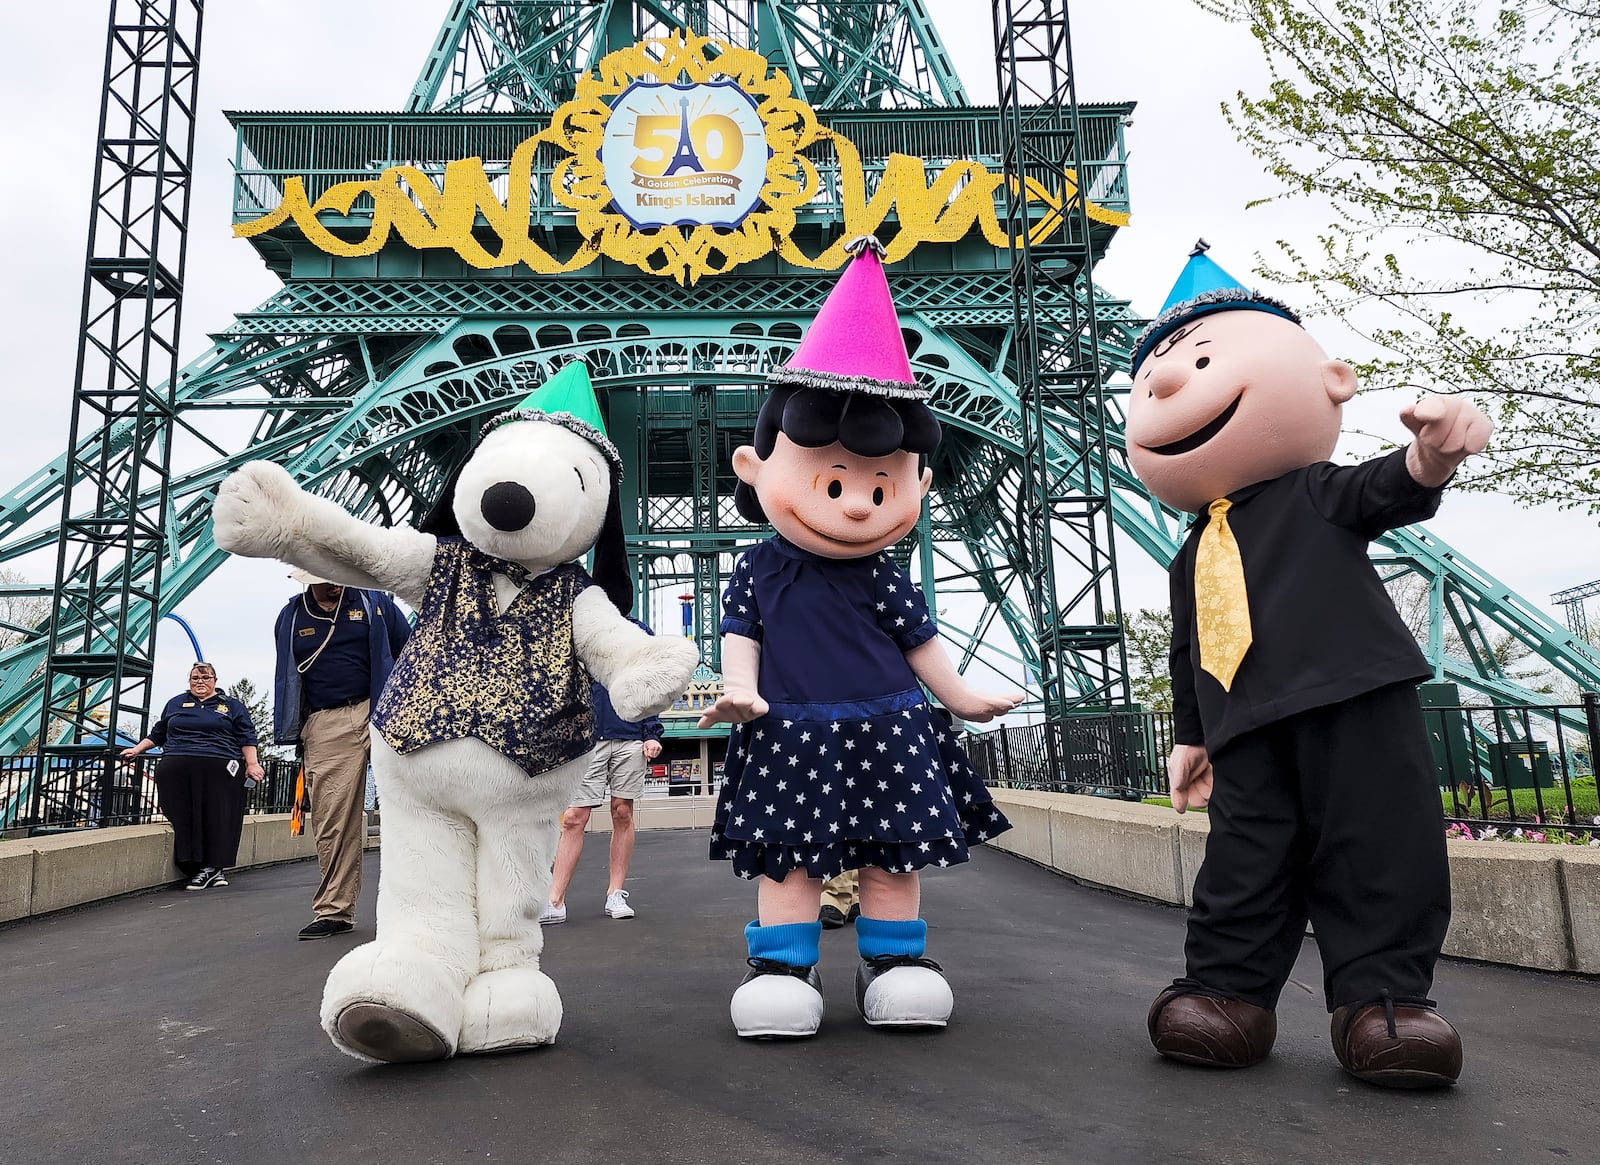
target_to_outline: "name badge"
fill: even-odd
[[[316,635],[316,630],[313,628],[305,628],[297,631],[297,635],[301,637],[311,637]]]
[[[182,704],[182,708],[192,708],[196,706],[196,701],[189,701]]]

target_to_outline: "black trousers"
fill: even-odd
[[[162,755],[153,777],[158,791],[159,807],[174,829],[174,862],[182,872],[191,876],[203,867],[226,869],[235,863],[242,834],[243,815],[247,796],[242,758],[233,760],[234,772],[228,772],[229,760],[214,757]]]
[[[1386,989],[1398,999],[1426,999],[1450,919],[1450,884],[1440,798],[1415,685],[1401,684],[1374,691],[1337,705],[1307,711],[1239,737],[1213,756],[1214,788],[1209,808],[1211,830],[1189,920],[1185,952],[1188,978],[1213,990],[1273,1009],[1298,955],[1309,917],[1324,965],[1324,986],[1328,1010],[1374,998]]]

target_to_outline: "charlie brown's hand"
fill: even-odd
[[[719,723],[745,723],[766,714],[769,707],[768,702],[753,691],[734,691],[725,692],[702,716],[697,723],[698,728],[705,729]]]
[[[1419,401],[1402,409],[1399,419],[1416,437],[1406,451],[1406,467],[1412,478],[1420,485],[1431,488],[1444,485],[1459,465],[1469,456],[1483,450],[1492,431],[1491,420],[1462,396],[1426,394]]]
[[[1213,772],[1207,751],[1203,745],[1176,744],[1167,761],[1169,789],[1173,806],[1180,815],[1190,808],[1204,808],[1209,802],[1213,785]]]

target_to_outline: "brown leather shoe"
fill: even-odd
[[[1462,1067],[1462,1045],[1458,1031],[1431,1007],[1382,1000],[1340,1007],[1331,1016],[1331,1036],[1334,1052],[1345,1071],[1364,1082],[1395,1089],[1424,1089],[1449,1087],[1456,1082]]]
[[[1177,984],[1164,990],[1153,1003],[1146,1021],[1154,1048],[1163,1056],[1182,1062],[1216,1067],[1239,1068],[1255,1065],[1269,1055],[1276,1037],[1276,1013],[1239,999],[1197,993]]]

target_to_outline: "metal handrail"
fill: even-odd
[[[1557,829],[1600,838],[1600,803],[1597,799],[1594,748],[1600,741],[1600,695],[1584,692],[1578,704],[1429,706],[1423,709],[1445,820],[1482,833]],[[1097,795],[1135,801],[1166,798],[1165,761],[1174,741],[1172,716],[1167,712],[1121,711],[1083,714],[1058,721],[1003,728],[968,736],[963,742],[984,782],[996,787]],[[1587,725],[1587,733],[1574,732],[1569,726],[1575,717]]]

